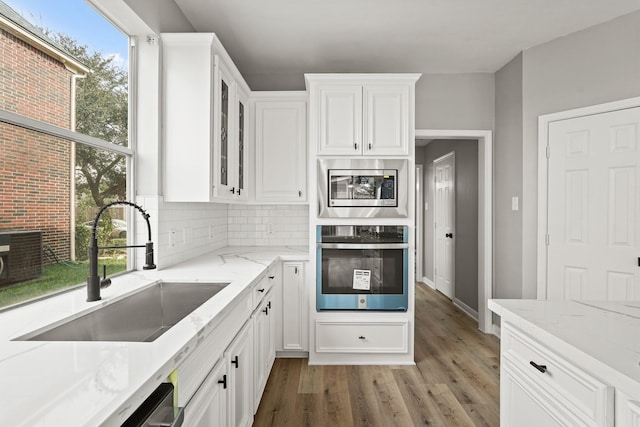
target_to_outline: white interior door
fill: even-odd
[[[547,299],[599,300],[629,300],[640,299],[640,268],[638,264],[640,253],[640,124],[640,107],[621,110],[553,122],[549,124],[548,175],[548,196]]]
[[[454,239],[455,217],[455,153],[451,152],[446,155],[434,160],[435,195],[434,200],[435,234],[434,262],[435,270],[435,288],[453,300],[454,292]]]

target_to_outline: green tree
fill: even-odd
[[[56,33],[48,35],[68,52],[91,69],[85,78],[77,80],[76,105],[76,130],[81,133],[123,146],[128,144],[128,71],[116,62],[114,56],[106,57],[100,52],[90,51],[88,47],[64,34]],[[111,201],[126,198],[126,161],[124,156],[97,149],[81,144],[76,145],[76,191],[80,194],[89,193],[98,208]]]

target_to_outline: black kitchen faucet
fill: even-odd
[[[90,264],[89,273],[87,280],[87,301],[97,301],[101,299],[100,293],[100,289],[110,286],[111,280],[106,277],[106,265],[104,268],[104,279],[100,278],[98,272],[98,249],[105,249],[128,248],[146,248],[145,261],[144,270],[155,269],[153,243],[151,240],[151,229],[149,219],[149,214],[140,206],[128,201],[117,201],[105,205],[97,214],[92,227],[92,233],[89,251]],[[97,238],[96,234],[100,216],[106,209],[115,205],[127,205],[136,208],[141,214],[146,221],[148,232],[148,242],[144,245],[112,246],[108,246],[102,247],[98,246]]]

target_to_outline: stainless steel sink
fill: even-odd
[[[17,339],[25,341],[98,341],[144,342],[152,342],[173,326],[223,289],[229,283],[185,283],[161,282],[94,311],[54,327],[28,334]]]

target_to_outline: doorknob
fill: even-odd
[[[445,237],[452,238],[453,238],[453,234],[451,233],[447,233],[446,232]]]

